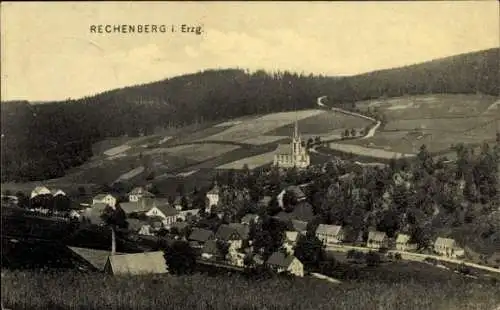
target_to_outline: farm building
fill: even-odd
[[[39,195],[49,195],[53,194],[51,192],[47,187],[43,186],[36,186],[32,191],[30,197],[31,199]]]
[[[406,234],[398,234],[397,238],[396,239],[396,250],[403,251],[413,251],[417,249],[417,244],[413,243],[410,243],[410,236]]]
[[[454,239],[448,238],[438,237],[435,242],[434,245],[434,250],[437,254],[449,257],[455,258],[464,256],[464,249],[458,246],[458,245]]]
[[[316,231],[316,237],[320,240],[326,245],[332,244],[336,244],[342,242],[344,238],[344,233],[342,227],[343,226],[333,225],[320,224],[317,228]]]
[[[146,216],[151,217],[158,217],[162,218],[163,225],[167,228],[169,228],[171,224],[175,223],[177,220],[178,215],[179,211],[178,211],[174,208],[168,205],[162,204],[163,205],[158,205],[154,206],[146,212]]]
[[[93,204],[103,203],[112,206],[110,207],[115,207],[116,205],[117,200],[113,195],[109,194],[97,194],[93,199]]]
[[[274,165],[283,168],[291,168],[295,167],[300,169],[307,168],[310,164],[310,157],[307,151],[306,147],[302,146],[302,140],[299,133],[298,128],[298,121],[295,122],[294,132],[291,145],[279,144],[275,152],[274,159]]]
[[[209,259],[218,258],[222,256],[222,254],[217,244],[216,240],[208,240],[203,247],[201,251],[201,257],[207,259]]]
[[[154,195],[148,191],[147,191],[142,187],[137,187],[128,193],[128,196],[129,202],[137,202],[142,198],[153,198],[156,196]]]
[[[68,247],[69,250],[79,259],[84,261],[88,266],[97,271],[103,271],[109,256],[110,256],[111,251],[92,249],[88,248],[74,247]],[[125,253],[117,253],[114,255],[121,255]]]
[[[167,273],[168,271],[163,251],[157,251],[155,252],[150,252],[130,254],[113,255],[109,256],[105,266],[104,271],[110,274],[117,275],[132,275],[155,274]]]
[[[194,227],[192,231],[188,238],[188,239],[193,247],[198,248],[202,247],[208,240],[212,240],[215,239],[215,234],[211,231],[206,229],[198,228]]]
[[[388,246],[388,238],[385,232],[375,231],[371,231],[368,233],[367,246],[369,248],[379,249],[382,248],[387,248]]]
[[[292,255],[288,255],[279,251],[272,254],[266,263],[269,267],[279,273],[288,272],[296,276],[303,277],[304,275],[304,270],[303,265],[296,257]]]

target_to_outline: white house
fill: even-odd
[[[399,233],[396,239],[396,250],[403,251],[413,251],[417,249],[417,244],[413,243],[410,243],[410,241],[411,237],[409,235]]]
[[[32,190],[30,198],[33,198],[39,195],[50,195],[52,194],[50,190],[47,187],[43,186],[37,186]]]
[[[207,192],[206,196],[208,200],[208,204],[206,210],[207,213],[211,212],[212,207],[218,205],[220,196],[220,189],[216,182],[214,186],[211,190]]]
[[[315,234],[318,239],[322,241],[325,245],[341,243],[344,239],[344,232],[341,226],[336,225],[332,225],[320,224],[316,230]]]
[[[450,238],[446,238],[438,237],[435,242],[434,245],[434,250],[437,254],[449,257],[455,258],[459,257],[463,257],[465,253],[463,248],[459,247],[455,240]]]
[[[154,195],[148,191],[147,191],[142,187],[136,187],[128,194],[128,198],[130,202],[137,202],[142,198],[153,198],[156,196]]]
[[[388,247],[388,238],[385,232],[374,231],[370,231],[368,235],[367,243],[367,247],[375,249],[386,248]]]
[[[146,212],[146,216],[151,217],[158,217],[162,218],[162,222],[163,224],[166,228],[170,228],[171,224],[175,223],[177,220],[178,215],[179,211],[178,211],[174,208],[168,205],[156,205],[151,208]]]
[[[296,276],[303,277],[304,275],[304,270],[303,265],[296,257],[292,255],[288,255],[279,251],[272,254],[266,263],[269,267],[279,273],[288,272]]]
[[[298,232],[294,231],[285,231],[285,239],[283,243],[283,248],[288,252],[286,253],[292,254],[294,253],[294,249],[296,245],[299,234]]]
[[[112,207],[115,207],[116,205],[117,199],[113,196],[110,194],[97,194],[93,199],[93,205],[96,204],[103,203],[108,205]]]

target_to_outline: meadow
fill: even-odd
[[[430,309],[437,310],[492,309],[500,303],[500,287],[488,282],[479,282],[465,279],[456,281],[432,282],[421,282],[409,279],[390,282],[383,282],[376,279],[361,281],[346,281],[339,285],[308,277],[300,278],[275,277],[267,279],[249,279],[242,275],[216,275],[196,274],[185,276],[157,275],[130,277],[117,277],[101,274],[89,274],[70,272],[13,271],[6,273],[2,280],[2,299],[5,306],[14,309],[161,309],[325,309]]]
[[[358,117],[330,111],[326,111],[320,114],[301,119],[298,121],[298,125],[301,135],[317,135],[322,137],[330,135],[339,130],[351,129],[354,128],[358,131],[365,128],[373,123],[368,120]],[[292,136],[294,129],[294,123],[290,123],[270,131],[266,133],[266,135],[273,136]]]

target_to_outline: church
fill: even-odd
[[[300,169],[307,168],[310,164],[310,157],[305,146],[302,146],[302,141],[298,129],[298,124],[296,120],[293,137],[291,144],[280,144],[275,152],[274,159],[274,165],[283,168],[290,168],[295,167]]]

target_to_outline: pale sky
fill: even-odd
[[[442,57],[500,46],[499,3],[494,1],[367,2],[270,2],[187,2],[103,2],[1,3],[1,80],[2,100],[58,100],[81,97],[116,88],[155,81],[182,74],[216,68],[232,68],[282,70],[329,75],[349,75],[421,62]],[[91,24],[129,24],[202,25],[204,32],[201,36],[190,33],[154,33],[146,34],[90,33]]]

